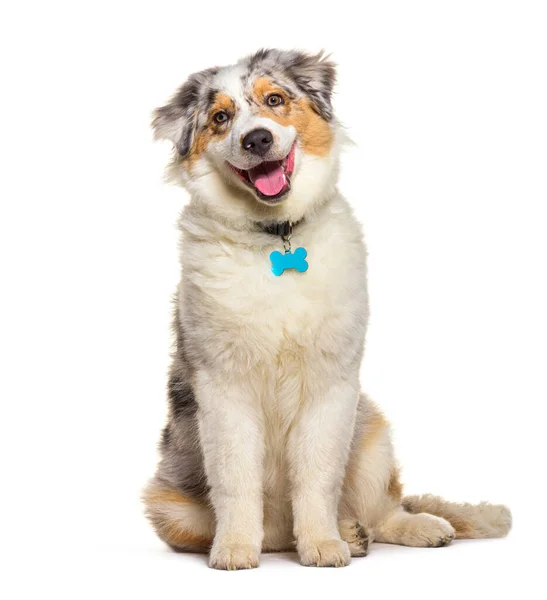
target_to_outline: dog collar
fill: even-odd
[[[278,222],[271,224],[267,225],[262,223],[258,223],[258,226],[266,233],[282,237],[290,236],[294,228],[300,224],[304,220],[302,219],[296,222],[288,221]]]
[[[275,276],[281,276],[286,269],[294,269],[298,272],[302,273],[307,271],[309,265],[306,260],[307,252],[305,248],[301,247],[297,248],[292,253],[291,242],[291,238],[294,227],[303,221],[294,222],[289,221],[285,221],[268,225],[258,224],[264,232],[281,237],[284,249],[284,254],[278,251],[274,251],[270,254],[271,270]]]

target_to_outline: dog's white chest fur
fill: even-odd
[[[274,249],[282,250],[282,239],[263,233],[250,235],[239,240],[225,240],[216,232],[208,239],[187,236],[183,249],[182,322],[188,319],[199,332],[199,353],[204,355],[209,369],[215,370],[227,385],[233,380],[255,399],[256,417],[261,423],[264,439],[264,481],[265,501],[270,510],[283,510],[287,471],[286,462],[287,435],[307,398],[322,394],[329,382],[338,380],[341,372],[355,378],[360,360],[368,315],[366,283],[366,255],[360,229],[345,201],[339,199],[312,220],[296,227],[292,239],[293,248],[300,246],[307,248],[309,267],[306,272],[287,271],[280,276],[272,274],[269,255]],[[182,224],[184,231],[193,231],[192,224]]]
[[[295,229],[292,240],[293,248],[300,246],[307,248],[309,268],[304,274],[290,269],[278,277],[272,273],[269,255],[273,250],[282,250],[281,238],[261,233],[256,245],[242,233],[242,240],[186,240],[183,251],[184,295],[183,310],[188,311],[199,308],[201,326],[210,331],[214,347],[209,350],[217,369],[240,375],[242,370],[272,371],[281,352],[297,352],[319,365],[322,353],[340,354],[342,362],[348,344],[353,348],[356,336],[362,342],[367,313],[365,253],[360,230],[345,202],[340,200],[310,223],[304,223]]]

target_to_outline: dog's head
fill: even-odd
[[[335,79],[335,65],[321,55],[311,55],[296,51],[262,50],[231,66],[210,69],[193,74],[166,105],[155,111],[153,125],[156,139],[171,139],[176,150],[170,169],[171,178],[181,182],[196,196],[210,203],[221,204],[230,211],[245,212],[251,216],[290,214],[294,219],[331,191],[337,164],[337,129],[330,100]]]

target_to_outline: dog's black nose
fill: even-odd
[[[242,143],[244,149],[254,154],[261,156],[265,155],[268,151],[273,142],[273,135],[268,129],[255,129],[244,136]]]

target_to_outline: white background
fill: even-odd
[[[296,596],[413,597],[540,597],[544,558],[545,512],[546,290],[547,24],[545,3],[528,1],[304,2],[178,2],[5,2],[1,17],[1,133],[0,298],[2,510],[2,586],[13,587],[3,597],[107,598],[260,597]],[[152,144],[148,117],[192,71],[232,61],[262,46],[328,50],[340,67],[334,107],[357,145],[344,157],[341,187],[364,224],[369,247],[371,318],[362,382],[391,419],[408,493],[434,492],[455,500],[506,502],[514,512],[514,530],[506,540],[457,542],[445,549],[415,549],[375,544],[368,558],[355,560],[348,569],[304,569],[292,555],[266,555],[259,570],[225,574],[206,569],[204,557],[168,553],[143,518],[138,491],[155,469],[155,447],[165,416],[165,387],[169,345],[170,298],[178,279],[176,218],[187,195],[161,182],[169,147]]]

